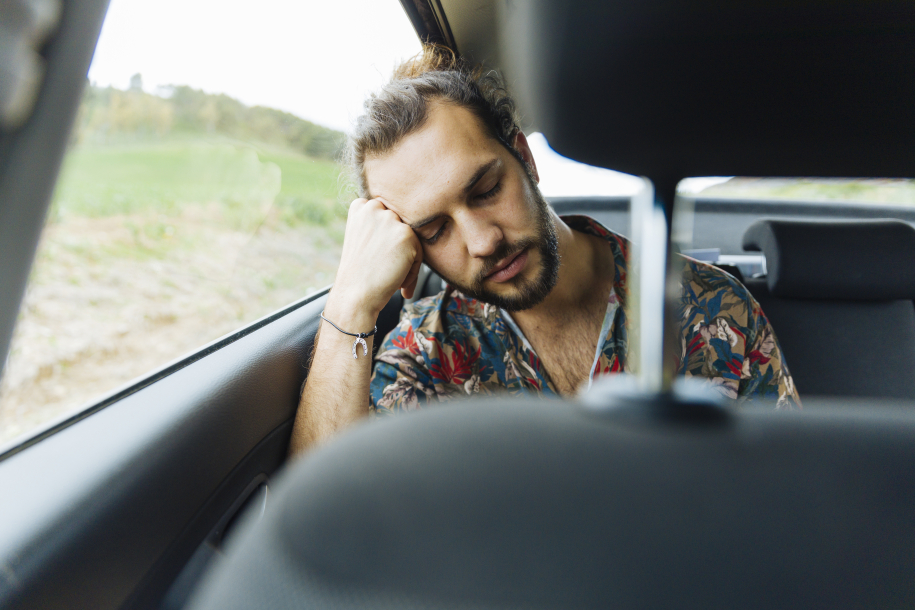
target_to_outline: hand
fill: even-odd
[[[341,260],[328,304],[348,315],[367,314],[374,320],[397,289],[401,289],[405,298],[410,298],[414,293],[422,260],[422,247],[414,231],[394,212],[390,210],[379,200],[356,199],[350,206],[347,221]]]

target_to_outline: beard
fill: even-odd
[[[510,312],[526,310],[540,304],[556,285],[560,263],[555,225],[547,204],[532,177],[528,172],[528,181],[530,188],[528,194],[528,205],[533,207],[536,214],[536,234],[511,244],[506,242],[499,245],[494,253],[484,259],[482,269],[470,285],[459,283],[435,270],[449,284],[468,296]],[[511,294],[496,294],[484,288],[484,281],[498,263],[528,248],[540,252],[540,268],[534,278],[526,279],[519,274],[503,284],[512,286],[515,291]]]

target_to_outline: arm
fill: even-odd
[[[407,299],[413,295],[422,259],[422,247],[412,229],[378,200],[357,199],[350,205],[340,265],[324,311],[325,317],[344,330],[355,333],[372,331],[381,310],[399,287]],[[353,359],[352,348],[355,337],[343,334],[322,320],[310,369],[296,416],[290,444],[290,454],[296,454],[326,439],[344,427],[368,414],[370,410],[369,389],[372,370],[371,354],[374,341],[383,338],[371,337],[365,339],[370,355],[364,356],[360,345],[357,359]]]
[[[688,259],[683,284],[681,355],[686,376],[705,377],[724,396],[735,399],[739,405],[746,402],[770,403],[779,408],[800,407],[800,401],[773,330],[759,304],[745,287],[729,274],[708,264]]]
[[[778,409],[801,408],[801,402],[774,331],[757,301],[748,294],[748,325],[752,330],[752,336],[748,338],[745,357],[739,390],[739,401],[764,400],[774,402]]]

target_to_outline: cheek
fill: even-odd
[[[533,205],[534,197],[526,180],[518,180],[505,192],[505,199],[501,208],[500,217],[506,228],[512,228],[508,230],[517,234],[528,234],[531,224],[537,222],[537,206]]]
[[[454,243],[459,240],[452,239],[431,251],[427,248],[424,252],[424,261],[431,267],[438,271],[443,275],[456,279],[461,279],[467,274],[470,264],[466,257],[466,248],[463,248],[461,243]]]

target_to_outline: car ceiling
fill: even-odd
[[[565,155],[590,164],[650,177],[661,191],[671,191],[678,180],[688,176],[721,175],[853,177],[915,177],[915,4],[902,0],[846,0],[806,0],[798,2],[699,0],[531,1],[494,0],[402,0],[421,38],[450,45],[465,57],[500,69],[516,94],[527,129],[543,131],[554,148]]]

